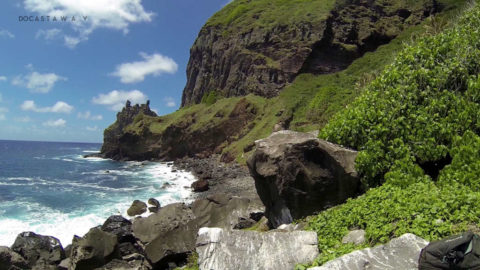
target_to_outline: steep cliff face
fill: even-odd
[[[440,8],[435,0],[403,1],[365,0],[322,1],[318,0],[285,3],[279,0],[270,1],[262,8],[263,1],[236,0],[212,17],[202,29],[190,52],[190,58],[187,69],[187,83],[182,96],[182,106],[200,103],[204,94],[215,90],[225,97],[242,96],[252,93],[265,97],[274,97],[299,74],[304,73],[324,74],[336,72],[344,69],[357,58],[362,56],[365,52],[372,51],[396,37],[401,31],[409,26],[417,24]],[[278,11],[285,11],[284,17],[279,17]]]

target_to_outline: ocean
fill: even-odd
[[[121,214],[127,217],[126,211],[134,199],[146,201],[150,198],[156,198],[163,205],[180,201],[187,201],[191,199],[190,185],[195,179],[191,173],[182,171],[172,172],[172,167],[166,163],[142,162],[120,162],[97,158],[83,158],[84,155],[98,152],[102,144],[82,143],[7,141],[0,140],[0,246],[11,246],[19,232],[30,231],[44,235],[50,235],[59,238],[63,246],[70,244],[74,235],[83,236],[90,228],[102,224],[110,215]]]

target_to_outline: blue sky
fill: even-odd
[[[37,0],[2,0],[0,13],[0,139],[87,142],[102,142],[103,130],[115,121],[116,113],[128,98],[134,103],[150,99],[152,108],[162,115],[179,109],[182,91],[186,81],[186,70],[190,48],[206,20],[226,4],[227,0]]]

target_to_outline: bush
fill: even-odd
[[[469,225],[480,222],[480,193],[475,191],[466,186],[456,183],[439,187],[430,180],[423,177],[418,178],[413,175],[405,174],[413,184],[404,187],[388,184],[370,190],[365,194],[355,199],[351,199],[344,204],[330,209],[308,220],[308,229],[316,231],[318,236],[320,255],[315,261],[313,265],[320,265],[327,261],[360,248],[386,242],[391,238],[400,236],[405,233],[412,233],[431,241],[466,230]],[[342,238],[347,234],[348,230],[354,228],[360,228],[366,231],[366,244],[359,246],[341,243]]]
[[[385,174],[390,171],[399,159],[406,159],[420,165],[444,159],[451,150],[455,137],[469,130],[477,134],[480,130],[480,84],[478,76],[480,69],[480,8],[474,7],[465,13],[456,26],[437,35],[420,39],[416,45],[406,47],[397,57],[366,89],[364,93],[345,110],[336,115],[321,132],[320,137],[361,151],[357,159],[357,168],[364,177],[364,184],[368,187],[377,186],[385,181]]]
[[[201,103],[209,105],[211,105],[218,101],[223,96],[217,91],[213,90],[211,91],[210,91],[202,97]]]

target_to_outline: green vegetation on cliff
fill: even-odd
[[[360,150],[357,165],[366,187],[371,187],[365,194],[307,219],[308,228],[317,232],[321,254],[313,264],[318,265],[353,250],[382,243],[409,231],[428,240],[433,240],[467,230],[478,230],[480,222],[480,136],[480,18],[480,6],[476,5],[465,12],[455,26],[436,35],[421,38],[413,45],[407,46],[383,72],[367,86],[361,96],[331,120],[321,132],[320,137]],[[367,242],[361,246],[341,243],[342,237],[352,228],[365,229]]]
[[[254,28],[272,28],[281,25],[294,25],[300,23],[309,23],[314,24],[315,22],[324,21],[334,6],[336,0],[258,0],[254,1],[244,0],[235,0],[218,12],[207,21],[207,26],[217,26],[224,27],[228,33],[235,33],[247,31]]]

